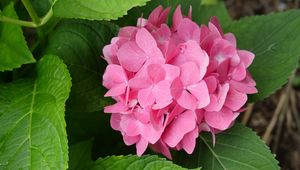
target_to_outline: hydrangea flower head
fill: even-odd
[[[121,28],[117,37],[113,38],[110,44],[104,47],[103,53],[108,65],[103,76],[103,84],[108,90],[105,96],[113,98],[117,103],[104,108],[106,113],[111,113],[111,127],[120,132],[126,145],[136,145],[137,155],[142,155],[145,151],[149,147],[171,159],[170,149],[180,150],[182,149],[191,154],[194,150],[199,133],[206,131],[210,132],[215,142],[214,135],[229,128],[240,113],[247,100],[247,94],[257,93],[256,84],[247,70],[254,58],[254,54],[248,51],[237,49],[235,36],[231,33],[224,34],[216,17],[212,17],[208,25],[199,26],[191,20],[191,7],[187,17],[183,16],[179,5],[173,15],[173,23],[170,28],[166,23],[170,8],[164,9],[159,5],[150,15],[148,19],[139,18],[136,26],[130,26]]]

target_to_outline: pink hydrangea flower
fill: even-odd
[[[136,27],[130,26],[121,28],[117,37],[113,38],[110,44],[104,47],[103,53],[108,65],[103,76],[103,84],[109,91],[104,95],[112,97],[117,103],[106,107],[104,111],[111,114],[111,127],[120,132],[126,145],[136,145],[137,155],[142,155],[149,146],[154,150],[163,154],[171,159],[170,149],[180,150],[182,149],[191,154],[195,147],[197,138],[202,131],[207,131],[211,133],[215,142],[215,134],[228,129],[234,122],[247,100],[247,94],[257,93],[256,84],[247,70],[254,58],[254,54],[248,51],[237,49],[235,36],[231,33],[224,34],[216,17],[212,17],[208,25],[199,26],[191,20],[191,7],[187,18],[183,16],[179,5],[173,14],[173,24],[170,28],[166,23],[170,8],[164,9],[159,5],[150,15],[148,19],[139,18]]]

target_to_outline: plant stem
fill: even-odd
[[[51,18],[53,15],[52,7],[43,18],[39,19],[40,21],[39,23],[31,22],[33,21],[28,21],[20,20],[4,16],[0,16],[0,22],[4,22],[14,24],[23,26],[28,27],[36,28],[42,26],[48,22]]]
[[[26,21],[15,19],[8,17],[4,16],[0,16],[0,22],[6,22],[8,23],[15,24],[28,27],[37,27],[37,24],[33,22]]]
[[[31,3],[29,0],[22,0],[22,2],[31,18],[33,22],[37,24],[38,26],[40,23],[40,19]]]
[[[38,26],[41,26],[45,24],[52,18],[53,14],[53,13],[52,6],[44,17],[40,19],[40,24],[39,22]]]
[[[32,21],[37,25],[39,25],[41,21],[41,20],[37,14],[35,10],[30,1],[31,0],[21,0],[27,11]],[[42,38],[44,37],[44,34],[42,30],[38,28],[36,30],[39,37]]]

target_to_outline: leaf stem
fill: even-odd
[[[40,22],[36,23],[33,18],[32,21],[28,21],[20,20],[12,18],[2,15],[0,15],[0,22],[4,22],[14,24],[23,26],[28,27],[37,28],[42,26],[48,22],[52,17],[53,15],[53,11],[51,7],[50,9],[44,17],[38,19],[38,21]]]
[[[31,3],[29,0],[21,0],[26,9],[32,20],[32,21],[38,25],[40,23],[40,19]]]
[[[52,6],[44,17],[40,19],[40,24],[39,22],[38,26],[41,26],[45,24],[52,18],[53,14],[53,13]]]
[[[13,24],[15,24],[28,27],[37,27],[37,24],[33,22],[20,20],[11,18],[9,17],[4,16],[0,16],[0,22],[5,22]]]

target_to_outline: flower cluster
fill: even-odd
[[[163,154],[171,160],[170,148],[178,150],[183,149],[189,154],[193,152],[197,137],[201,131],[210,131],[213,135],[230,127],[240,112],[247,99],[247,94],[256,93],[255,82],[251,77],[247,69],[254,58],[254,54],[248,51],[237,49],[235,36],[231,33],[224,34],[216,17],[212,17],[207,27],[203,25],[199,26],[191,20],[191,8],[187,17],[183,16],[179,5],[174,13],[171,28],[166,23],[170,8],[164,9],[159,5],[150,15],[148,19],[139,18],[136,26],[130,26],[121,28],[118,35],[111,40],[111,44],[104,47],[103,53],[108,65],[103,76],[103,85],[109,90],[105,95],[113,98],[117,103],[105,108],[105,113],[111,113],[111,127],[120,132],[126,145],[136,144],[137,154],[142,155],[149,146],[154,150]]]

